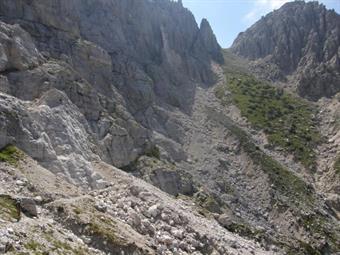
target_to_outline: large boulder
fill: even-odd
[[[21,210],[26,216],[31,217],[37,217],[38,215],[38,213],[36,203],[34,199],[30,198],[20,198],[19,201],[20,208]]]

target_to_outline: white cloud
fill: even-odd
[[[251,10],[245,15],[243,19],[245,23],[250,24],[254,23],[257,20],[263,15],[275,9],[277,9],[281,7],[284,3],[289,2],[286,0],[254,0],[253,6]]]

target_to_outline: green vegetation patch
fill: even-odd
[[[315,200],[314,192],[311,186],[307,185],[303,180],[266,154],[258,147],[254,143],[251,138],[246,132],[234,125],[233,125],[231,120],[225,119],[223,121],[225,125],[239,140],[242,148],[250,157],[256,165],[257,165],[268,175],[270,182],[274,184],[273,190],[277,191],[273,194],[277,197],[273,201],[278,205],[283,207],[288,206],[300,215],[300,211],[295,208],[299,208],[306,210],[313,207]],[[314,214],[307,216],[301,216],[301,219],[300,225],[304,227],[307,232],[317,233],[321,236],[326,237],[331,247],[340,247],[339,239],[340,240],[338,227],[330,225],[331,223],[320,215],[316,214]],[[289,250],[288,254],[306,255],[313,254],[317,255],[320,254],[319,250],[304,242],[300,241],[299,246],[297,247],[285,246]],[[256,232],[252,233],[246,226],[238,225],[234,225],[234,231],[244,236],[252,236],[254,233],[257,239],[261,238],[261,233]],[[288,199],[284,201],[279,201],[282,195],[286,196]]]
[[[317,233],[327,239],[327,240],[332,246],[333,247],[338,247],[336,251],[336,252],[340,252],[340,230],[338,225],[331,224],[331,223],[327,221],[327,219],[316,214],[312,214],[310,215],[304,216],[300,219],[302,224],[301,225],[308,231],[310,231],[314,233]]]
[[[240,235],[240,236],[247,237],[251,239],[256,239],[254,240],[260,241],[265,238],[265,231],[261,230],[258,230],[253,228],[249,225],[245,223],[239,223],[233,222],[226,228],[231,232],[236,233]]]
[[[64,241],[57,240],[51,235],[49,235],[45,234],[45,237],[49,245],[48,245],[31,240],[28,242],[24,244],[25,249],[29,251],[31,253],[29,254],[40,255],[46,255],[51,253],[49,252],[58,252],[55,254],[61,254],[80,255],[84,255],[88,254],[89,251],[81,247],[73,247],[69,244],[66,242],[62,242]],[[48,246],[51,245],[51,247]],[[26,253],[21,253],[24,254]]]
[[[314,149],[321,140],[321,136],[317,129],[317,124],[315,119],[316,109],[308,102],[284,92],[282,89],[276,88],[251,76],[244,74],[227,74],[227,84],[216,89],[216,96],[225,104],[232,102],[240,109],[242,116],[246,117],[255,128],[262,129],[267,134],[270,144],[281,147],[286,151],[293,154],[296,160],[300,161],[303,165],[309,169],[314,169],[316,156]]]
[[[202,192],[197,192],[194,197],[197,204],[210,212],[217,213],[221,213],[221,206],[212,196]]]
[[[159,160],[160,158],[160,152],[159,148],[155,145],[150,148],[151,149],[146,150],[145,154],[146,156],[155,158]]]
[[[140,159],[144,158],[145,156],[150,158],[154,160],[151,161],[151,164],[153,161],[154,165],[155,165],[162,161],[160,161],[160,159],[161,156],[159,148],[155,145],[154,145],[149,148],[146,149],[143,154],[139,155],[136,159],[129,163],[128,165],[121,167],[122,170],[128,172],[132,172],[136,171],[140,164]]]
[[[62,254],[66,254],[64,252],[67,252],[67,254],[78,255],[84,255],[89,254],[89,251],[85,249],[80,247],[74,248],[69,244],[66,242],[65,242],[58,240],[54,240],[53,243],[54,248],[51,250],[59,250],[64,251]]]
[[[22,152],[19,151],[16,146],[11,145],[9,145],[7,146],[1,150],[0,151],[0,161],[9,163],[9,164],[13,165],[17,165],[18,161],[22,158]]]
[[[240,128],[233,124],[232,120],[222,114],[211,109],[212,112],[208,115],[219,121],[238,139],[243,150],[261,170],[265,172],[273,185],[273,200],[272,202],[279,206],[286,207],[288,206],[301,216],[301,220],[300,225],[304,227],[307,232],[317,233],[322,236],[326,237],[331,247],[340,247],[340,244],[338,240],[340,240],[338,227],[332,226],[328,220],[317,214],[306,216],[301,215],[301,209],[304,211],[314,208],[315,198],[313,188],[310,186],[300,178],[266,154],[253,142],[251,137],[244,131]],[[287,254],[318,254],[319,251],[308,244],[301,241],[298,247],[292,247],[288,244],[282,246],[290,252]],[[262,234],[252,230],[245,225],[236,224],[230,227],[232,231],[237,232],[241,235],[259,239],[263,238]],[[282,201],[282,196],[289,198]]]
[[[267,155],[256,145],[248,134],[240,128],[233,124],[232,120],[220,113],[214,111],[209,114],[227,128],[238,139],[243,150],[247,153],[254,163],[260,167],[269,177],[270,181],[274,186],[273,189],[276,190],[279,195],[283,195],[290,199],[286,202],[297,206],[302,204],[305,205],[314,203],[313,190],[307,183],[283,166],[278,162]]]
[[[122,240],[115,235],[116,224],[113,220],[107,217],[103,214],[100,214],[93,212],[90,213],[88,210],[80,209],[82,208],[72,205],[72,212],[74,213],[75,221],[78,222],[78,225],[84,225],[84,230],[86,234],[93,237],[97,237],[104,240],[112,245],[122,244]],[[88,223],[84,224],[82,217],[87,214],[92,215]]]
[[[46,231],[43,236],[47,242],[51,247],[44,245],[39,249],[44,251],[43,252],[42,254],[50,254],[50,252],[57,252],[57,254],[61,254],[80,255],[85,255],[89,254],[89,251],[85,248],[78,246],[71,246],[70,243],[58,239],[53,235],[53,231]]]
[[[249,136],[242,130],[235,127],[231,130],[240,138],[241,146],[245,151],[251,158],[255,164],[259,165],[262,170],[267,174],[270,179],[270,181],[274,186],[273,188],[280,192],[278,193],[288,197],[290,203],[296,202],[295,203],[297,206],[301,203],[306,204],[311,203],[314,201],[312,189],[300,178],[279,163],[263,152],[254,144]]]
[[[12,199],[10,196],[6,195],[0,195],[0,219],[11,222],[16,222],[20,220],[20,210],[15,199]]]
[[[27,249],[31,254],[38,255],[47,254],[43,252],[44,248],[44,246],[40,243],[37,242],[33,240],[30,240],[30,241],[24,244],[25,249]]]
[[[287,255],[321,255],[322,253],[316,249],[314,248],[309,244],[305,242],[299,240],[298,243],[298,247],[291,246],[287,245],[283,246],[285,247],[287,251]]]

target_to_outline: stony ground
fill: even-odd
[[[15,167],[4,163],[0,163],[1,197],[7,193],[12,199],[29,198],[29,203],[20,205],[21,215],[19,221],[10,221],[4,216],[5,208],[1,208],[0,237],[0,246],[2,254],[5,250],[9,254],[72,254],[273,254],[273,252],[263,250],[260,245],[229,232],[219,225],[213,218],[208,219],[199,214],[194,203],[174,198],[152,186],[117,169],[101,162],[93,163],[93,167],[110,183],[110,187],[101,190],[85,191],[65,182],[39,166],[31,159],[25,156]],[[30,213],[24,209],[29,209]]]

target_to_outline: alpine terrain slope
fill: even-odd
[[[182,1],[157,0],[0,0],[0,254],[72,254],[76,255],[99,254],[143,255],[148,254],[186,254],[237,255],[257,254],[324,255],[340,253],[340,15],[316,2],[293,1],[264,17],[237,38],[230,49],[221,49],[207,20],[203,19],[199,27],[190,11],[182,6]]]

